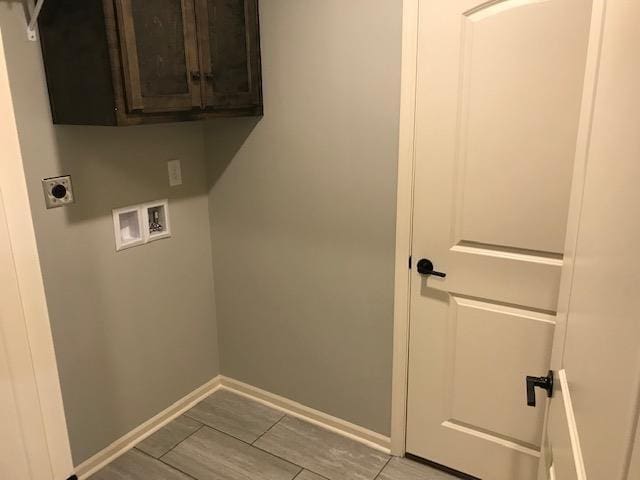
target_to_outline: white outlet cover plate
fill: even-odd
[[[43,179],[42,183],[46,207],[48,209],[57,208],[75,203],[71,178],[68,174],[64,176],[52,177]],[[60,185],[67,191],[63,197],[59,198],[53,195],[53,189]]]
[[[182,185],[181,161],[179,159],[176,159],[168,161],[168,171],[169,183],[170,187]]]

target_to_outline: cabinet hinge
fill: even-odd
[[[408,262],[409,269],[413,268],[412,267],[412,257],[410,254]]]

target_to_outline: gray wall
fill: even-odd
[[[217,312],[219,325],[222,373],[387,435],[390,430],[390,418],[395,201],[401,33],[401,0],[268,0],[260,3],[265,103],[265,116],[259,123],[251,118],[210,122],[206,132],[211,181],[210,204]]]
[[[38,44],[26,40],[24,15],[18,3],[0,2],[0,28],[4,41],[47,296],[74,460],[76,465],[218,374],[218,359],[206,180],[202,123],[128,128],[52,126]],[[169,197],[173,238],[115,253],[111,209],[115,207]],[[75,206],[47,211],[44,207],[40,178],[67,173],[72,175],[78,202]],[[182,159],[184,186],[168,188],[166,159]]]
[[[261,2],[261,19],[266,113],[264,119],[231,119],[203,123],[125,128],[52,126],[38,44],[26,41],[22,8],[17,2],[0,1],[0,26],[5,46],[51,318],[74,459],[77,464],[219,373],[216,312],[219,324],[222,373],[384,434],[389,434],[391,382],[393,263],[400,52],[401,0],[270,0]],[[170,197],[173,238],[118,253],[114,253],[111,208],[166,197]],[[63,173],[72,174],[78,202],[69,208],[45,211],[39,179]],[[181,158],[185,185],[171,189],[167,186],[166,159]],[[216,280],[216,302],[214,306],[212,262]]]

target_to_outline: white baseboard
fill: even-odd
[[[287,414],[301,419],[349,438],[388,454],[390,450],[391,443],[390,438],[344,420],[303,405],[294,401],[230,378],[219,375],[176,402],[166,409],[134,429],[76,467],[75,472],[80,480],[85,479],[132,448],[137,444],[191,408],[202,400],[221,388],[228,390],[279,410]]]
[[[250,398],[254,400],[284,412],[289,415],[299,418],[344,436],[388,454],[390,453],[391,442],[390,438],[352,423],[306,406],[294,401],[225,376],[221,376],[222,388]]]
[[[79,480],[85,479],[129,450],[134,446],[191,408],[202,400],[221,388],[221,376],[217,376],[187,395],[111,444],[79,465],[74,469]]]

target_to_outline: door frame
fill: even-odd
[[[410,270],[408,266],[412,245],[412,225],[415,158],[414,154],[418,39],[419,11],[419,0],[403,0],[400,103],[397,195],[396,215],[395,267],[393,337],[392,403],[391,422],[391,454],[402,457],[406,452],[406,432],[409,352],[410,296]]]
[[[7,349],[10,377],[9,382],[13,385],[23,443],[32,473],[45,480],[57,480],[69,477],[73,472],[73,465],[50,324],[32,217],[4,51],[2,31],[0,33],[0,142],[4,147],[0,163],[0,190],[5,220],[0,227],[9,244],[9,249],[3,261],[11,266],[3,279],[10,288],[4,288],[0,294],[3,310],[11,315],[11,322],[0,320],[0,340],[12,348]]]

